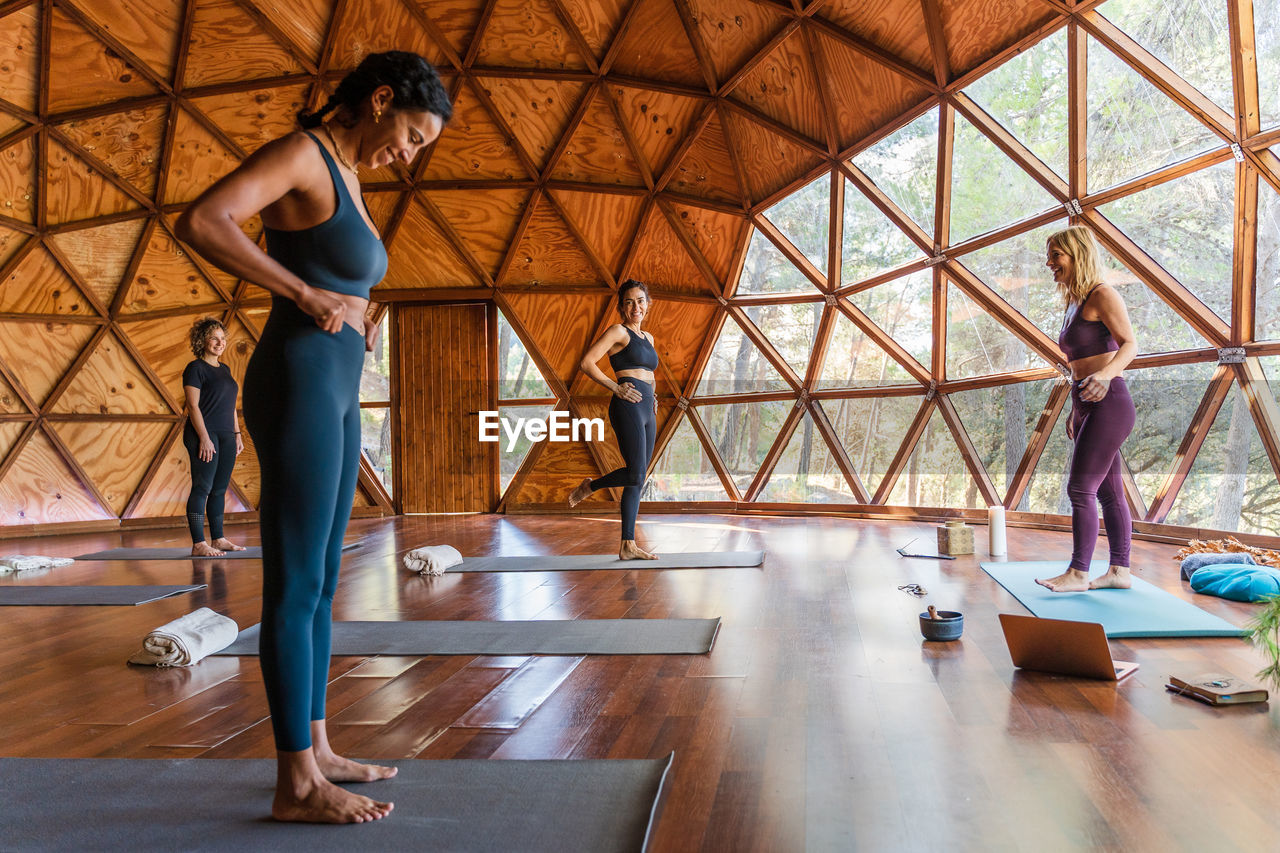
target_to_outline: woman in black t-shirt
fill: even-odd
[[[222,556],[227,550],[245,550],[224,537],[222,530],[225,496],[236,458],[244,448],[236,413],[238,386],[227,365],[219,363],[228,341],[225,328],[217,319],[203,318],[196,321],[190,332],[190,346],[196,358],[186,366],[182,377],[189,417],[182,437],[189,453],[192,481],[186,512],[193,543],[192,556]],[[205,540],[204,521],[207,513],[212,542]]]

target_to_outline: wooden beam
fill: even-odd
[[[959,448],[961,455],[987,506],[1001,504],[1001,499],[981,459],[980,454],[972,442],[960,418],[948,396],[944,394],[937,394],[937,405],[944,420]]]
[[[778,461],[795,431],[803,416],[805,407],[798,400],[788,414],[778,434],[771,445],[744,496],[744,501],[753,502],[764,489]]]
[[[991,316],[1034,351],[1050,365],[1066,364],[1066,358],[1057,344],[1025,316],[1015,309],[959,261],[950,260],[942,265],[953,282]]]
[[[1260,104],[1254,21],[1254,0],[1227,0],[1229,38],[1230,38],[1236,137],[1241,141],[1251,138],[1260,131]]]
[[[836,305],[856,326],[926,388],[934,379],[933,373],[918,362],[912,354],[907,351],[846,297],[838,297]]]
[[[1164,521],[1202,446],[1230,390],[1232,378],[1232,366],[1220,364],[1214,373],[1175,455],[1171,469],[1149,505],[1146,521],[1159,523]]]
[[[1087,39],[1073,20],[1067,29],[1068,77],[1068,194],[1071,199],[1081,199],[1087,191],[1087,123],[1088,109],[1087,86]]]
[[[850,488],[857,502],[866,504],[870,502],[870,495],[855,468],[823,407],[811,396],[809,406],[809,410],[816,428],[826,443],[833,458]]]
[[[722,484],[728,496],[735,501],[742,501],[742,494],[719,453],[713,438],[698,414],[693,407],[689,407],[686,413],[693,428]]]
[[[1246,358],[1242,364],[1232,365],[1232,369],[1246,396],[1257,431],[1272,468],[1273,474],[1280,481],[1280,410],[1265,372],[1257,358]]]
[[[884,504],[891,493],[899,477],[906,466],[910,457],[926,428],[935,405],[936,399],[925,398],[923,401],[907,431],[899,448],[872,498],[874,504]]]
[[[877,62],[904,77],[935,93],[940,89],[935,73],[918,67],[873,43],[824,18],[815,16],[808,19],[808,26],[819,32]]]
[[[751,218],[752,223],[808,280],[818,289],[825,292],[827,285],[826,275],[814,265],[812,261],[791,242],[766,216],[758,214]]]
[[[950,100],[961,113],[1007,156],[1016,163],[1050,194],[1061,203],[1070,198],[1068,184],[1034,153],[968,96],[962,92],[950,96]]]
[[[1232,344],[1237,346],[1255,337],[1255,307],[1257,266],[1258,173],[1245,162],[1235,165],[1235,218],[1233,230],[1233,241],[1231,330],[1230,337]]]
[[[1010,510],[1018,506],[1031,482],[1036,467],[1048,442],[1062,410],[1070,395],[1070,384],[1065,379],[1056,383],[1052,389],[1036,425],[1028,439],[1027,446],[1019,465],[1007,486],[1004,506]]]
[[[933,59],[933,71],[936,84],[939,89],[945,88],[950,79],[951,74],[940,8],[939,0],[920,0],[927,35]]]

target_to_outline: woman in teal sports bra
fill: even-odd
[[[266,144],[200,196],[179,218],[178,236],[219,267],[272,292],[272,310],[245,374],[244,416],[258,456],[261,473],[260,523],[263,553],[263,586],[260,658],[276,742],[278,775],[272,814],[277,820],[334,823],[362,822],[386,817],[393,805],[349,792],[334,782],[367,782],[392,777],[396,768],[360,764],[333,753],[325,726],[325,695],[329,666],[332,599],[336,591],[343,539],[353,501],[360,452],[359,387],[365,351],[373,348],[377,329],[366,317],[370,291],[386,273],[387,256],[360,194],[357,165],[378,169],[397,159],[408,165],[438,135],[453,110],[436,71],[417,54],[394,51],[367,56],[341,83],[321,111],[298,114],[303,129]],[[264,226],[266,252],[244,234],[241,225],[260,212]]]

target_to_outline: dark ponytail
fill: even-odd
[[[360,104],[379,87],[385,85],[393,90],[392,109],[410,109],[430,112],[446,123],[452,116],[452,107],[448,95],[436,71],[425,59],[414,53],[402,51],[389,51],[366,56],[355,69],[346,75],[323,107],[315,112],[300,111],[297,116],[300,126],[305,129],[318,127],[329,112],[342,107],[346,107],[347,119],[353,123],[359,116]]]

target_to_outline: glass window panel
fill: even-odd
[[[1071,515],[1071,508],[1066,489],[1071,451],[1071,444],[1065,433],[1065,418],[1069,416],[1071,403],[1068,399],[1051,429],[1049,440],[1034,468],[1030,482],[1018,509],[1032,512],[1065,515]]]
[[[1030,382],[956,392],[948,395],[998,494],[1003,497],[1025,453],[1030,436],[1042,412],[1052,387],[1059,380],[1039,380]],[[1018,509],[1026,509],[1026,495]]]
[[[940,413],[935,409],[926,428],[897,481],[886,503],[897,506],[959,507],[976,508],[985,506],[985,502],[963,459],[954,438]]]
[[[533,444],[527,437],[524,430],[520,430],[515,444],[509,449],[510,439],[505,431],[500,431],[497,445],[500,463],[500,491],[504,493]],[[520,406],[503,406],[499,408],[499,417],[514,426],[519,418],[537,418],[546,419],[554,409],[552,405],[524,405]]]
[[[920,248],[887,217],[859,190],[846,178],[842,248],[841,286],[852,284],[925,255]]]
[[[1169,524],[1273,535],[1280,533],[1280,485],[1263,447],[1245,397],[1238,385],[1233,385],[1166,519]]]
[[[393,484],[393,472],[389,408],[361,408],[361,445],[363,451],[388,493],[394,495]]]
[[[1255,51],[1258,70],[1261,126],[1266,129],[1280,124],[1280,0],[1254,0]]]
[[[816,386],[818,390],[913,383],[915,379],[844,314],[837,311],[835,324],[821,375]]]
[[[787,361],[799,377],[803,378],[806,374],[825,303],[816,302],[782,305],[755,306],[744,308],[745,312],[775,348]]]
[[[1046,267],[1046,242],[1049,236],[1067,226],[1067,220],[1063,219],[960,257],[960,262],[1051,338],[1057,340],[1063,312],[1062,300]]]
[[[1264,180],[1259,180],[1257,227],[1256,298],[1255,340],[1280,340],[1280,195]]]
[[[731,316],[726,316],[720,334],[699,384],[697,392],[698,396],[752,393],[785,390],[791,388]],[[759,308],[747,310],[748,316]]]
[[[869,176],[875,184],[928,233],[934,233],[937,181],[938,111],[934,108],[894,133],[854,157],[852,163]]]
[[[1148,287],[1128,268],[1099,244],[1104,281],[1117,289],[1124,301],[1136,337],[1139,353],[1155,353],[1200,348],[1207,345],[1206,339],[1201,336],[1176,312]],[[1059,325],[1062,312],[1060,302]],[[1057,330],[1051,336],[1057,338]]]
[[[957,114],[955,122],[952,180],[950,241],[952,245],[1050,208],[1062,206],[1048,192],[964,117]]]
[[[854,294],[848,298],[875,323],[926,368],[931,364],[932,339],[932,272],[926,269]]]
[[[698,412],[738,489],[745,492],[758,472],[761,464],[778,435],[794,403],[785,401],[769,401],[699,406]]]
[[[1177,449],[1187,430],[1216,368],[1216,363],[1196,363],[1126,371],[1124,377],[1137,411],[1135,427],[1122,446],[1122,453],[1145,501],[1150,503],[1172,467]]]
[[[528,352],[503,313],[499,311],[498,369],[499,381],[499,399],[547,398],[554,396]]]
[[[1091,38],[1088,42],[1087,83],[1087,183],[1089,192],[1095,192],[1217,147],[1223,143],[1210,130],[1162,93],[1102,44]]]
[[[817,290],[811,281],[795,267],[763,233],[756,229],[752,237],[739,281],[737,292],[743,294],[813,292]]]
[[[810,415],[806,411],[770,476],[769,480],[757,500],[763,502],[833,503],[855,503],[855,497],[822,436],[816,428]]]
[[[830,175],[825,175],[768,209],[764,214],[819,270],[826,271],[829,245],[828,228],[830,213]]]
[[[952,282],[948,282],[947,322],[946,375],[950,380],[1008,372],[1032,366],[1047,366],[1046,362],[1036,356],[1026,344],[996,320]]]
[[[1220,0],[1183,0],[1175,4],[1164,0],[1110,0],[1100,9],[1103,14],[1177,74],[1228,111],[1233,111],[1232,72],[1227,3]]]
[[[1234,163],[1229,161],[1150,188],[1102,206],[1098,209],[1221,318],[1230,320],[1233,252],[1234,190]]]
[[[661,456],[654,465],[647,480],[643,499],[655,501],[722,501],[730,499],[715,470],[688,417],[680,416],[681,420]]]
[[[390,402],[390,380],[388,326],[389,311],[381,321],[375,350],[365,356],[359,396],[360,402]]]
[[[1068,157],[1068,108],[1067,35],[1064,27],[1008,61],[967,88],[967,93],[1060,176],[1066,176]]]
[[[819,401],[867,491],[874,494],[899,448],[922,402],[921,396],[864,398]]]

